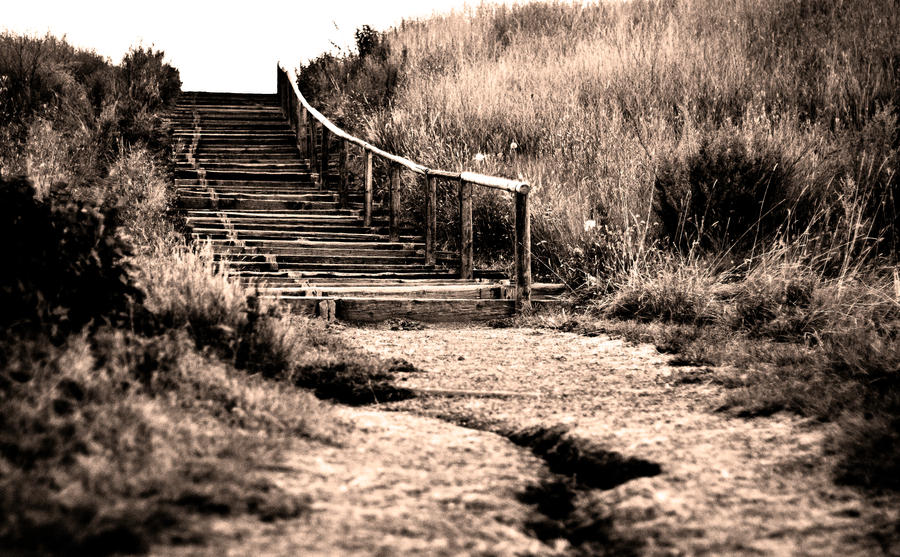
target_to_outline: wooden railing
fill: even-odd
[[[309,104],[297,87],[296,82],[279,64],[277,68],[277,92],[281,107],[297,137],[297,146],[303,155],[309,158],[314,169],[318,169],[319,183],[324,185],[329,174],[330,134],[340,139],[339,165],[339,198],[342,207],[346,205],[348,194],[348,180],[347,157],[349,144],[361,147],[365,160],[364,193],[364,224],[371,226],[373,203],[373,156],[387,160],[390,168],[389,197],[389,241],[399,241],[400,172],[403,167],[424,178],[426,192],[425,253],[425,264],[436,264],[435,238],[437,226],[436,195],[436,180],[440,179],[457,182],[460,219],[459,236],[460,256],[459,265],[461,279],[472,279],[474,275],[472,216],[472,184],[511,192],[515,197],[514,211],[515,233],[515,269],[516,305],[519,310],[529,308],[531,304],[531,268],[529,186],[527,182],[496,177],[470,172],[452,172],[429,168],[381,149],[340,129]]]

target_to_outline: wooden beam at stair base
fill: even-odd
[[[426,209],[425,246],[425,264],[430,265],[435,264],[435,239],[437,219],[436,204],[436,177],[427,173],[425,177],[426,193],[425,191]]]
[[[459,179],[459,202],[460,224],[460,278],[467,279],[472,279],[474,266],[473,259],[473,239],[472,216],[472,184]]]
[[[464,284],[431,284],[375,285],[370,283],[357,285],[341,286],[322,284],[311,281],[308,286],[260,286],[260,292],[266,294],[279,295],[285,298],[316,296],[343,298],[349,297],[358,298],[368,297],[377,298],[457,299],[461,298],[490,300],[495,299],[501,299],[501,287],[497,285]]]
[[[392,242],[399,241],[399,227],[400,197],[400,169],[399,165],[391,164],[390,173],[390,196],[389,227],[389,237]]]
[[[476,299],[427,299],[326,297],[295,297],[282,299],[282,303],[289,305],[293,312],[306,315],[315,315],[320,301],[330,299],[335,301],[335,317],[341,320],[359,322],[379,322],[395,318],[402,318],[427,322],[485,321],[512,316],[515,312],[515,302],[504,300]]]

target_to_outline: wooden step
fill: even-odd
[[[389,298],[456,298],[503,299],[503,287],[497,284],[481,284],[477,283],[457,284],[431,284],[418,283],[410,285],[389,285],[377,286],[369,284],[344,286],[331,286],[315,284],[307,286],[260,286],[260,292],[265,295],[287,297],[366,297]]]
[[[479,274],[484,280],[459,279],[459,254],[443,250],[436,254],[436,265],[425,265],[423,236],[403,233],[398,242],[389,242],[387,217],[383,207],[375,206],[372,226],[365,227],[362,218],[363,200],[358,185],[342,199],[338,193],[338,173],[336,152],[326,164],[328,172],[322,181],[318,166],[299,154],[298,141],[283,115],[276,95],[223,93],[184,92],[167,118],[173,134],[177,208],[191,240],[209,243],[219,264],[240,281],[259,289],[260,295],[278,298],[300,313],[317,314],[323,302],[337,318],[355,321],[375,321],[397,317],[428,321],[448,321],[490,319],[511,315],[515,309],[509,284],[494,280],[503,276],[498,270]]]

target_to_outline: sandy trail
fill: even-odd
[[[310,496],[312,511],[302,518],[265,524],[249,517],[224,517],[209,524],[213,541],[205,546],[157,547],[155,555],[265,556],[426,555],[446,556],[467,555],[549,555],[555,552],[526,533],[525,522],[533,516],[533,509],[518,501],[517,495],[541,473],[543,462],[497,435],[459,427],[441,420],[400,413],[340,407],[335,411],[353,427],[337,447],[299,440],[265,475],[288,493]]]
[[[900,548],[879,545],[877,533],[898,527],[899,497],[864,498],[857,490],[835,486],[829,477],[821,443],[827,427],[782,414],[766,418],[740,419],[714,413],[724,390],[703,380],[703,370],[687,370],[693,381],[683,382],[686,368],[674,368],[651,345],[633,346],[616,339],[529,328],[495,329],[478,326],[445,326],[411,330],[335,325],[348,343],[383,356],[403,358],[423,370],[400,375],[399,384],[417,388],[528,392],[539,396],[498,398],[432,396],[359,409],[338,407],[335,412],[351,426],[338,447],[300,439],[265,475],[290,493],[309,496],[313,511],[299,518],[266,524],[247,517],[224,517],[207,525],[214,538],[205,546],[158,547],[155,555],[564,555],[573,553],[573,547],[563,540],[540,542],[530,533],[529,522],[542,516],[518,497],[528,487],[550,476],[545,462],[502,436],[481,429],[508,430],[527,426],[568,424],[570,436],[593,442],[606,449],[659,463],[662,474],[634,479],[609,490],[589,489],[578,491],[578,505],[602,510],[612,521],[614,534],[640,541],[642,555],[900,555]]]
[[[660,463],[662,475],[636,479],[610,490],[590,493],[614,511],[616,525],[645,540],[645,554],[684,554],[867,555],[899,552],[900,548],[880,547],[868,533],[898,524],[898,497],[865,498],[854,489],[837,486],[829,479],[822,442],[827,427],[782,413],[768,418],[740,419],[713,412],[724,390],[702,379],[702,370],[694,370],[694,382],[679,381],[686,369],[669,366],[666,358],[649,345],[635,346],[603,336],[589,337],[557,331],[523,328],[501,329],[473,326],[428,327],[422,330],[393,330],[383,327],[345,328],[344,336],[355,345],[383,356],[404,358],[424,371],[405,374],[399,383],[408,387],[538,392],[538,397],[488,398],[462,397],[429,397],[388,404],[388,408],[465,423],[475,420],[511,427],[568,423],[571,435],[592,440],[607,449]]]

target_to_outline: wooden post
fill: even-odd
[[[391,164],[390,192],[389,230],[390,242],[398,242],[400,238],[399,229],[400,195],[399,191],[400,185],[400,167],[396,164]]]
[[[531,309],[531,249],[530,214],[528,197],[527,193],[515,193],[515,256],[516,278],[516,306],[518,311]]]
[[[321,128],[320,164],[319,185],[320,190],[328,186],[327,179],[328,175],[329,155],[329,132],[326,126],[322,125]]]
[[[302,154],[305,158],[309,158],[309,147],[306,122],[307,124],[308,113],[306,107],[303,105],[301,114],[298,118],[296,133],[298,140],[298,146],[301,142],[303,146]]]
[[[459,184],[460,239],[460,279],[473,279],[473,240],[472,217],[472,184],[460,179]]]
[[[346,208],[347,204],[348,186],[348,145],[346,139],[341,139],[341,149],[339,157],[339,171],[340,175],[339,192],[339,207],[342,209]]]
[[[363,149],[366,161],[365,171],[364,200],[364,224],[367,228],[371,225],[373,198],[373,154],[367,150]]]
[[[426,265],[436,265],[435,242],[436,224],[437,220],[436,211],[436,178],[426,172],[425,176],[426,190],[425,194],[426,212],[425,235],[425,261]]]
[[[307,112],[307,115],[305,121],[305,130],[307,141],[309,148],[308,153],[311,172],[317,168],[318,168],[316,154],[315,130],[315,126],[312,115]]]

